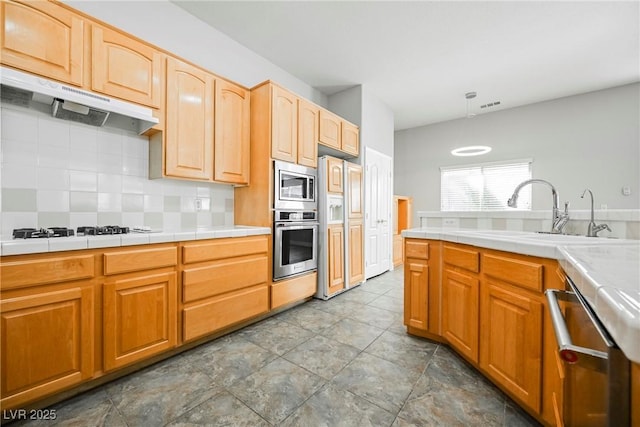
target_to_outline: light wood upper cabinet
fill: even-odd
[[[322,109],[320,111],[319,140],[321,144],[340,150],[341,148],[341,141],[342,137],[341,128],[341,119],[336,115],[326,110]]]
[[[237,85],[221,80],[217,80],[215,91],[215,113],[214,180],[235,184],[249,184],[250,155],[250,92]]]
[[[83,85],[84,20],[72,12],[48,1],[34,1],[30,2],[2,1],[0,5],[1,27],[0,34],[0,61],[4,64],[46,77],[79,86]]]
[[[328,226],[328,291],[330,295],[342,290],[345,286],[344,265],[344,234],[342,224]]]
[[[344,190],[343,189],[343,161],[340,159],[329,157],[327,157],[327,191],[330,193],[335,193],[342,194]]]
[[[342,121],[342,136],[341,147],[342,151],[355,156],[358,156],[359,152],[359,131],[358,127],[349,123],[345,121]]]
[[[0,305],[2,359],[1,404],[2,408],[25,407],[26,403],[51,394],[79,383],[91,377],[93,373],[94,321],[94,294],[90,281],[76,281],[71,284],[54,287],[49,287],[44,290],[35,289],[27,294],[3,295]]]
[[[277,159],[293,163],[297,162],[298,134],[297,124],[298,122],[298,105],[296,96],[281,88],[274,85],[272,88],[272,119],[271,158]]]
[[[159,108],[161,104],[162,76],[162,54],[151,46],[133,39],[121,33],[96,25],[92,25],[92,57],[91,88],[95,91],[154,108]]]
[[[165,144],[165,172],[166,176],[205,180],[213,180],[214,113],[214,76],[200,69],[170,57],[167,60],[167,94]]]
[[[338,116],[324,109],[320,109],[319,138],[319,143],[331,148],[335,149],[354,156],[359,156],[359,128],[356,126],[342,119]]]
[[[317,161],[319,126],[319,108],[313,104],[302,99],[298,99],[298,131],[297,154],[297,164],[315,168],[317,166]]]
[[[347,214],[349,219],[363,219],[363,183],[362,166],[348,162],[346,164],[346,169],[345,173],[347,177],[347,183],[349,190],[348,192],[349,196],[349,204],[348,202],[349,209]]]

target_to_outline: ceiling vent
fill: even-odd
[[[480,106],[481,109],[492,107],[494,107],[499,105],[502,103],[499,101],[494,101]]]

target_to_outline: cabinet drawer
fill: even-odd
[[[187,341],[207,334],[266,312],[269,310],[269,286],[265,285],[242,290],[216,298],[198,305],[183,309],[183,340]]]
[[[443,258],[445,263],[465,269],[474,272],[479,272],[479,252],[474,250],[465,249],[444,245]]]
[[[315,294],[317,290],[317,273],[303,276],[287,280],[280,281],[273,284],[271,288],[271,308],[274,309],[292,302],[299,301]]]
[[[204,267],[184,269],[183,274],[183,299],[185,303],[203,298],[217,295],[223,293],[267,282],[268,272],[268,260],[267,256],[257,256],[259,257],[225,260],[215,264]]]
[[[483,264],[483,272],[487,275],[494,277],[515,285],[528,289],[541,292],[543,284],[543,267],[541,264],[533,263],[516,259],[492,255],[484,255]]]
[[[137,250],[108,253],[104,253],[104,274],[108,275],[172,266],[177,265],[177,248],[173,247],[166,247],[164,248],[158,248]]]
[[[429,243],[421,241],[411,241],[407,240],[405,246],[406,250],[405,251],[406,258],[410,258],[429,259]]]
[[[261,237],[237,238],[222,239],[203,243],[192,243],[184,245],[182,250],[183,260],[184,264],[220,259],[260,253],[266,253],[268,249],[267,239],[266,235]]]
[[[0,267],[1,289],[4,290],[21,287],[91,278],[94,276],[94,255],[77,255],[79,256],[55,257],[35,260],[8,262],[3,262]]]

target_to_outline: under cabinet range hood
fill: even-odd
[[[55,117],[65,120],[69,120],[95,126],[101,126],[106,125],[135,131],[141,135],[159,122],[157,118],[153,117],[151,109],[67,85],[6,67],[0,67],[1,97],[2,101],[21,106],[49,112]]]

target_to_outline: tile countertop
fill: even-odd
[[[158,232],[142,233],[132,232],[127,234],[92,236],[82,236],[46,238],[0,240],[0,255],[4,256],[26,254],[112,247],[195,240],[210,239],[230,237],[243,237],[253,235],[260,235],[271,234],[271,229],[267,227],[257,227],[237,225],[233,226],[223,226],[206,228],[189,231],[171,232]]]
[[[601,321],[628,358],[636,363],[640,363],[640,241],[634,240],[599,238],[590,238],[582,236],[556,235],[514,231],[480,230],[450,230],[439,228],[406,229],[402,233],[403,237],[419,238],[441,240],[528,255],[557,259],[595,311]]]

